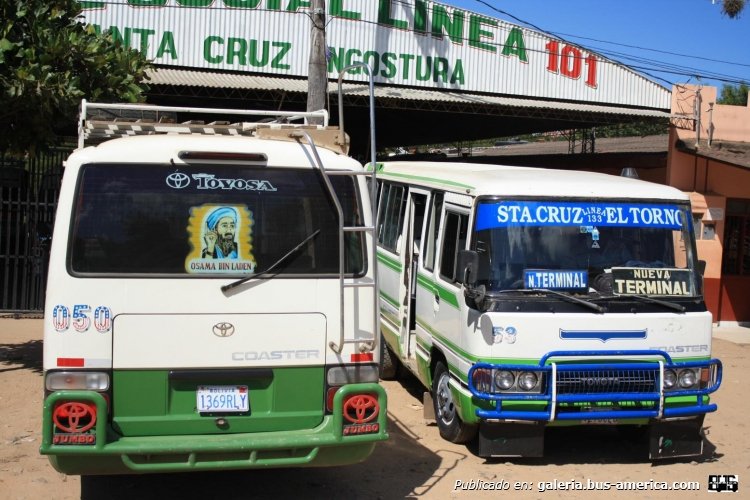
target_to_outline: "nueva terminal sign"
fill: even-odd
[[[328,0],[326,37],[329,75],[334,79],[348,63],[364,61],[371,66],[377,83],[486,93],[665,109],[669,108],[669,91],[631,70],[582,47],[491,17],[425,0]],[[157,65],[259,73],[286,76],[307,76],[310,45],[310,2],[306,0],[107,0],[82,2],[85,21],[100,30],[111,30],[116,38],[144,52]],[[347,80],[366,80],[359,71],[348,76]]]

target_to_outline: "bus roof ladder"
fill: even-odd
[[[360,353],[374,350],[377,345],[379,329],[379,290],[377,276],[377,258],[376,223],[377,210],[375,195],[377,191],[375,135],[374,104],[374,87],[372,69],[365,63],[359,62],[346,67],[340,72],[338,83],[339,126],[342,137],[346,137],[343,122],[343,106],[342,83],[343,75],[349,70],[362,65],[367,71],[369,76],[370,116],[370,146],[372,171],[368,172],[346,171],[327,171],[318,154],[312,137],[303,129],[291,134],[299,138],[305,137],[311,147],[317,168],[321,170],[325,184],[333,200],[337,211],[339,222],[339,285],[340,307],[340,337],[338,342],[330,341],[328,346],[339,354],[343,351],[344,345],[348,343],[358,344]],[[351,176],[366,175],[370,177],[371,220],[373,225],[367,226],[345,226],[342,207],[329,177],[337,175],[347,175]],[[345,310],[345,288],[371,288],[373,295],[373,338],[357,338],[345,339],[346,316]],[[373,280],[356,283],[345,283],[345,236],[346,232],[363,232],[370,233],[372,253],[369,260],[372,271]]]

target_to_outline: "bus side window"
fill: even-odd
[[[434,271],[435,253],[439,229],[439,219],[442,208],[443,200],[443,193],[436,191],[433,195],[429,211],[427,215],[427,231],[425,235],[424,250],[424,268],[430,271]]]
[[[395,253],[399,253],[397,246],[402,227],[406,205],[406,201],[405,190],[403,186],[387,184],[383,184],[380,217],[378,223],[378,241],[381,246]]]
[[[452,212],[446,212],[445,224],[443,240],[441,249],[440,268],[440,274],[443,279],[451,283],[455,282],[457,256],[458,251],[465,248],[467,235],[468,221],[468,216]]]
[[[412,231],[414,243],[413,248],[418,252],[421,250],[421,241],[425,216],[426,200],[427,196],[422,194],[412,194],[413,206],[414,213],[413,216],[413,226]]]

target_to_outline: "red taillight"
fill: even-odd
[[[268,159],[266,154],[262,153],[245,153],[223,152],[188,151],[180,151],[177,156],[184,161],[197,160],[226,160],[237,161],[260,162],[267,162]]]
[[[333,404],[334,398],[336,391],[340,388],[337,386],[333,387],[329,387],[326,396],[326,409],[329,413],[333,411]]]

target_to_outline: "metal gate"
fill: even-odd
[[[0,155],[0,312],[43,312],[47,270],[53,222],[63,169],[63,161],[71,152],[73,148],[57,148],[33,158],[21,160]]]

